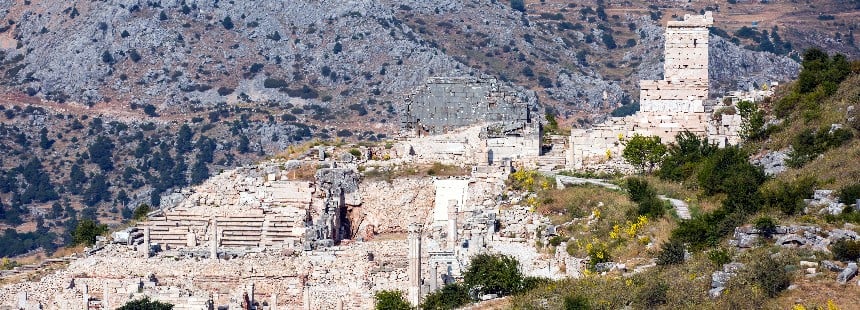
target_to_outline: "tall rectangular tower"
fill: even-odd
[[[640,80],[640,111],[647,112],[681,113],[696,112],[704,112],[704,102],[708,97],[708,60],[709,28],[713,23],[713,17],[710,11],[702,15],[685,15],[683,21],[669,21],[665,34],[664,57],[664,80]]]

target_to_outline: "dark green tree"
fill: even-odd
[[[71,194],[80,195],[83,191],[84,185],[87,181],[87,177],[81,166],[76,163],[71,166],[69,177],[69,183],[67,184],[67,188]]]
[[[407,302],[404,296],[403,297],[403,292],[396,290],[384,290],[376,292],[374,295],[375,301],[375,310],[408,310],[412,308],[408,301]]]
[[[511,0],[510,3],[512,9],[522,12],[525,12],[526,10],[524,0]]]
[[[193,134],[190,128],[187,124],[183,124],[180,128],[177,135],[176,144],[175,148],[177,153],[183,154],[191,150],[193,146],[192,142]]]
[[[89,186],[83,195],[83,200],[86,205],[92,207],[98,204],[103,201],[110,201],[111,195],[109,189],[109,185],[106,180],[105,176],[101,174],[98,174],[91,176]]]
[[[42,149],[50,149],[54,143],[55,141],[48,138],[47,133],[48,133],[46,128],[42,128],[40,131],[40,142],[39,144]]]
[[[84,245],[88,246],[94,244],[96,240],[96,237],[102,235],[108,231],[107,225],[99,224],[95,221],[91,219],[81,219],[78,223],[72,232],[73,244],[78,245]]]
[[[250,150],[249,146],[250,142],[247,136],[243,135],[241,135],[239,139],[239,142],[237,150],[240,154],[244,154],[249,152]]]
[[[480,287],[482,293],[496,294],[503,296],[512,294],[518,292],[521,287],[523,277],[519,269],[519,265],[517,260],[511,256],[482,254],[478,254],[472,258],[468,269],[464,274],[464,280],[467,286],[475,288]]]
[[[149,297],[143,297],[145,298],[130,301],[121,307],[117,308],[117,310],[172,310],[175,305],[154,300],[150,300]]]
[[[636,167],[641,171],[647,171],[649,174],[660,162],[667,151],[667,147],[661,143],[661,139],[657,136],[651,136],[647,137],[636,134],[626,143],[622,156],[623,158],[632,165]]]
[[[205,162],[201,161],[202,160],[197,160],[194,164],[192,168],[191,175],[191,184],[199,184],[206,180],[210,175],[208,168]]]
[[[94,143],[89,146],[88,150],[91,161],[99,166],[105,172],[113,170],[114,166],[112,157],[115,146],[111,139],[104,136],[99,136]]]
[[[46,202],[58,199],[59,197],[51,181],[48,173],[44,171],[41,161],[37,158],[34,158],[25,165],[18,168],[21,174],[22,174],[27,185],[24,191],[20,194],[19,201],[22,204],[28,204],[32,202]]]
[[[442,289],[431,293],[425,296],[423,301],[419,308],[423,310],[432,310],[455,309],[467,304],[471,301],[469,294],[469,289],[466,285],[459,283],[453,283],[444,286]]]

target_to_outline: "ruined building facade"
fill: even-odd
[[[527,160],[537,158],[540,154],[542,132],[540,120],[543,116],[534,93],[516,91],[493,78],[487,77],[431,77],[405,99],[404,111],[401,117],[401,129],[405,137],[430,137],[411,147],[405,153],[416,155],[428,160],[461,164],[487,164],[492,165],[510,160]],[[468,127],[472,127],[472,132],[463,132]]]

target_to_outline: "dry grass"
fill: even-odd
[[[624,192],[611,190],[606,188],[595,186],[574,186],[562,190],[556,189],[551,189],[541,193],[541,204],[535,209],[540,213],[549,217],[553,223],[557,225],[571,220],[578,217],[585,217],[591,214],[592,211],[602,204],[601,211],[604,215],[613,218],[623,218],[626,211],[631,209],[635,206],[628,198]]]
[[[290,180],[296,180],[311,181],[315,180],[315,174],[317,170],[317,163],[303,163],[297,168],[293,169],[289,171],[287,175]]]
[[[785,292],[774,301],[778,309],[789,309],[796,304],[802,304],[808,309],[819,309],[816,307],[821,307],[826,310],[828,301],[832,301],[840,309],[858,309],[860,306],[860,286],[854,285],[853,281],[849,281],[849,285],[842,285],[835,281],[836,273],[823,270],[821,275],[812,278],[808,278],[801,276],[795,277],[792,282],[798,288]]]
[[[817,188],[838,189],[845,185],[854,184],[860,181],[860,163],[857,162],[860,157],[860,141],[856,138],[847,144],[835,149],[830,150],[798,169],[790,169],[778,176],[778,180],[789,181],[805,176],[810,176],[814,177],[821,182]]]
[[[707,196],[702,195],[699,190],[695,188],[691,188],[680,182],[676,182],[667,180],[662,180],[653,176],[645,177],[658,194],[666,195],[668,197],[685,201],[689,206],[693,215],[705,212],[710,212],[719,208],[723,199],[723,195]]]
[[[390,166],[360,166],[358,170],[362,172],[365,179],[374,180],[384,180],[391,181],[398,178],[411,177],[443,177],[466,176],[471,175],[471,170],[467,167],[462,167],[451,165],[447,165],[439,163],[435,163],[428,165],[422,165],[410,164]]]

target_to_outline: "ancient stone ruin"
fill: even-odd
[[[568,160],[568,169],[604,169],[611,170],[624,165],[621,158],[625,140],[637,135],[660,137],[663,143],[672,143],[679,132],[689,131],[697,135],[706,137],[711,142],[722,146],[739,142],[738,131],[741,122],[739,114],[721,114],[719,118],[714,118],[712,114],[715,103],[709,99],[708,62],[709,27],[713,24],[712,12],[707,12],[703,15],[685,15],[683,21],[669,21],[665,32],[664,69],[664,80],[640,80],[640,111],[628,117],[611,117],[605,122],[586,129],[576,129],[571,132]]]
[[[534,93],[516,91],[493,78],[455,77],[435,77],[430,79],[405,99],[405,107],[401,122],[403,132],[406,137],[430,137],[418,143],[408,145],[406,154],[413,154],[427,160],[447,161],[465,164],[500,164],[507,160],[532,161],[540,155],[542,130],[540,121],[542,117]]]

